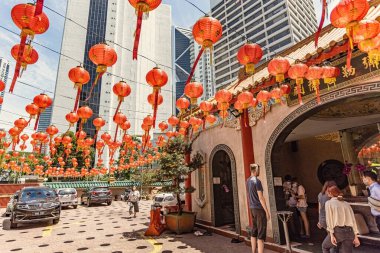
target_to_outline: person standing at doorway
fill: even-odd
[[[246,185],[247,189],[247,193],[249,200],[249,204],[252,217],[252,223],[253,223],[251,239],[252,253],[264,253],[264,244],[266,237],[267,222],[270,218],[270,213],[269,213],[263,193],[263,189],[262,184],[258,177],[260,173],[260,168],[258,164],[251,164],[250,167],[251,172],[251,176],[247,180]]]
[[[380,185],[377,180],[377,175],[375,172],[371,171],[365,171],[364,170],[362,179],[364,184],[369,188],[370,194],[369,199],[368,197],[370,208],[371,206],[371,212],[372,214],[375,218],[376,223],[379,230],[380,232]]]
[[[326,181],[323,186],[321,191],[318,195],[318,204],[319,218],[318,223],[317,225],[319,229],[323,229],[326,230],[327,228],[326,219],[325,204],[330,198],[327,193],[327,189],[332,186],[336,186],[336,185],[335,181]]]
[[[301,231],[304,231],[304,234],[301,234],[301,238],[309,239],[310,237],[310,226],[307,214],[307,207],[308,207],[305,189],[302,185],[295,182],[297,191],[297,197],[296,195],[297,201],[297,208],[300,213],[301,219],[303,224],[303,228],[302,226]]]
[[[128,197],[128,200],[131,204],[129,210],[130,215],[132,214],[132,210],[133,208],[134,218],[136,218],[136,215],[139,211],[139,206],[140,194],[136,187],[137,186],[133,186],[131,191]]]
[[[351,207],[347,202],[343,201],[343,195],[337,186],[332,186],[327,189],[327,194],[331,199],[327,201],[325,205],[327,229],[328,233],[322,244],[322,249],[323,253],[329,253],[331,248],[337,247],[338,252],[351,253],[353,252],[353,244],[356,247],[360,246],[360,242],[357,235],[358,233],[357,225],[353,211]]]

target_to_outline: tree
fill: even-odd
[[[160,168],[157,172],[157,179],[161,182],[171,181],[173,183],[171,185],[163,186],[163,191],[173,192],[176,196],[177,199],[178,213],[181,216],[183,209],[180,197],[181,194],[194,192],[195,188],[193,187],[185,188],[183,185],[185,179],[189,174],[202,166],[203,162],[202,156],[198,153],[195,155],[189,164],[186,164],[185,159],[185,155],[191,152],[191,143],[185,143],[181,137],[177,137],[176,139],[170,140],[164,148],[162,148],[162,153],[161,157],[159,161]]]

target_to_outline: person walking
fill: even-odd
[[[133,190],[129,193],[128,200],[130,203],[131,204],[129,210],[130,216],[132,213],[132,208],[134,211],[134,218],[136,218],[136,215],[139,211],[139,206],[140,194],[138,190],[137,191],[136,186],[133,186],[132,189]]]
[[[328,188],[332,186],[336,186],[336,185],[335,181],[326,181],[323,186],[321,191],[318,195],[318,204],[319,218],[318,223],[317,225],[319,229],[322,229],[326,230],[327,228],[326,219],[325,204],[330,198],[326,192]]]
[[[300,213],[301,219],[303,224],[301,228],[301,238],[309,239],[310,237],[310,226],[307,214],[307,207],[308,207],[305,189],[302,185],[295,182],[297,191],[297,197],[296,195],[297,201],[297,208]]]
[[[323,253],[329,253],[331,248],[337,247],[338,252],[351,253],[353,252],[353,244],[356,248],[361,244],[357,236],[358,232],[357,226],[353,211],[351,207],[347,202],[343,201],[343,195],[337,186],[332,186],[327,189],[327,193],[330,198],[332,198],[325,203],[326,218],[326,222],[328,234],[324,240],[322,244],[322,249]]]
[[[371,212],[372,214],[375,218],[376,223],[379,230],[380,232],[380,185],[377,180],[377,175],[375,172],[371,171],[365,171],[364,170],[362,179],[364,184],[368,187],[370,192],[370,196],[368,198],[369,204],[371,208]]]
[[[250,167],[251,172],[251,176],[247,180],[246,185],[247,189],[247,193],[249,200],[249,205],[252,217],[252,222],[253,224],[251,238],[252,253],[256,253],[256,247],[258,253],[264,253],[264,243],[266,239],[267,222],[270,218],[270,213],[269,213],[263,193],[263,189],[262,184],[258,177],[260,173],[260,168],[258,164],[251,164]]]

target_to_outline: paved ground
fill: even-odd
[[[184,252],[188,253],[197,252],[205,252],[207,253],[216,252],[250,253],[250,248],[241,243],[237,244],[230,243],[230,239],[217,235],[196,237],[195,235],[189,234],[178,236],[169,233],[165,233],[158,238],[145,238],[143,234],[149,223],[149,212],[151,202],[145,201],[141,202],[140,215],[136,218],[130,218],[127,211],[128,205],[124,202],[118,201],[109,206],[78,207],[78,209],[66,209],[62,210],[61,221],[56,225],[40,224],[24,225],[12,230],[8,230],[9,220],[4,217],[0,217],[0,253],[11,252],[43,253],[63,252],[67,253],[76,252],[142,252],[157,253]],[[0,209],[0,214],[4,213],[4,209]]]

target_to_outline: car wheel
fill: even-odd
[[[54,219],[53,222],[53,224],[58,224],[60,220],[59,217],[58,219]]]
[[[76,209],[77,209],[77,205],[73,205],[73,208]]]
[[[109,207],[112,203],[112,201],[109,201],[105,203],[108,205]]]
[[[87,207],[90,207],[91,205],[90,199],[87,199],[87,204],[86,202]]]

